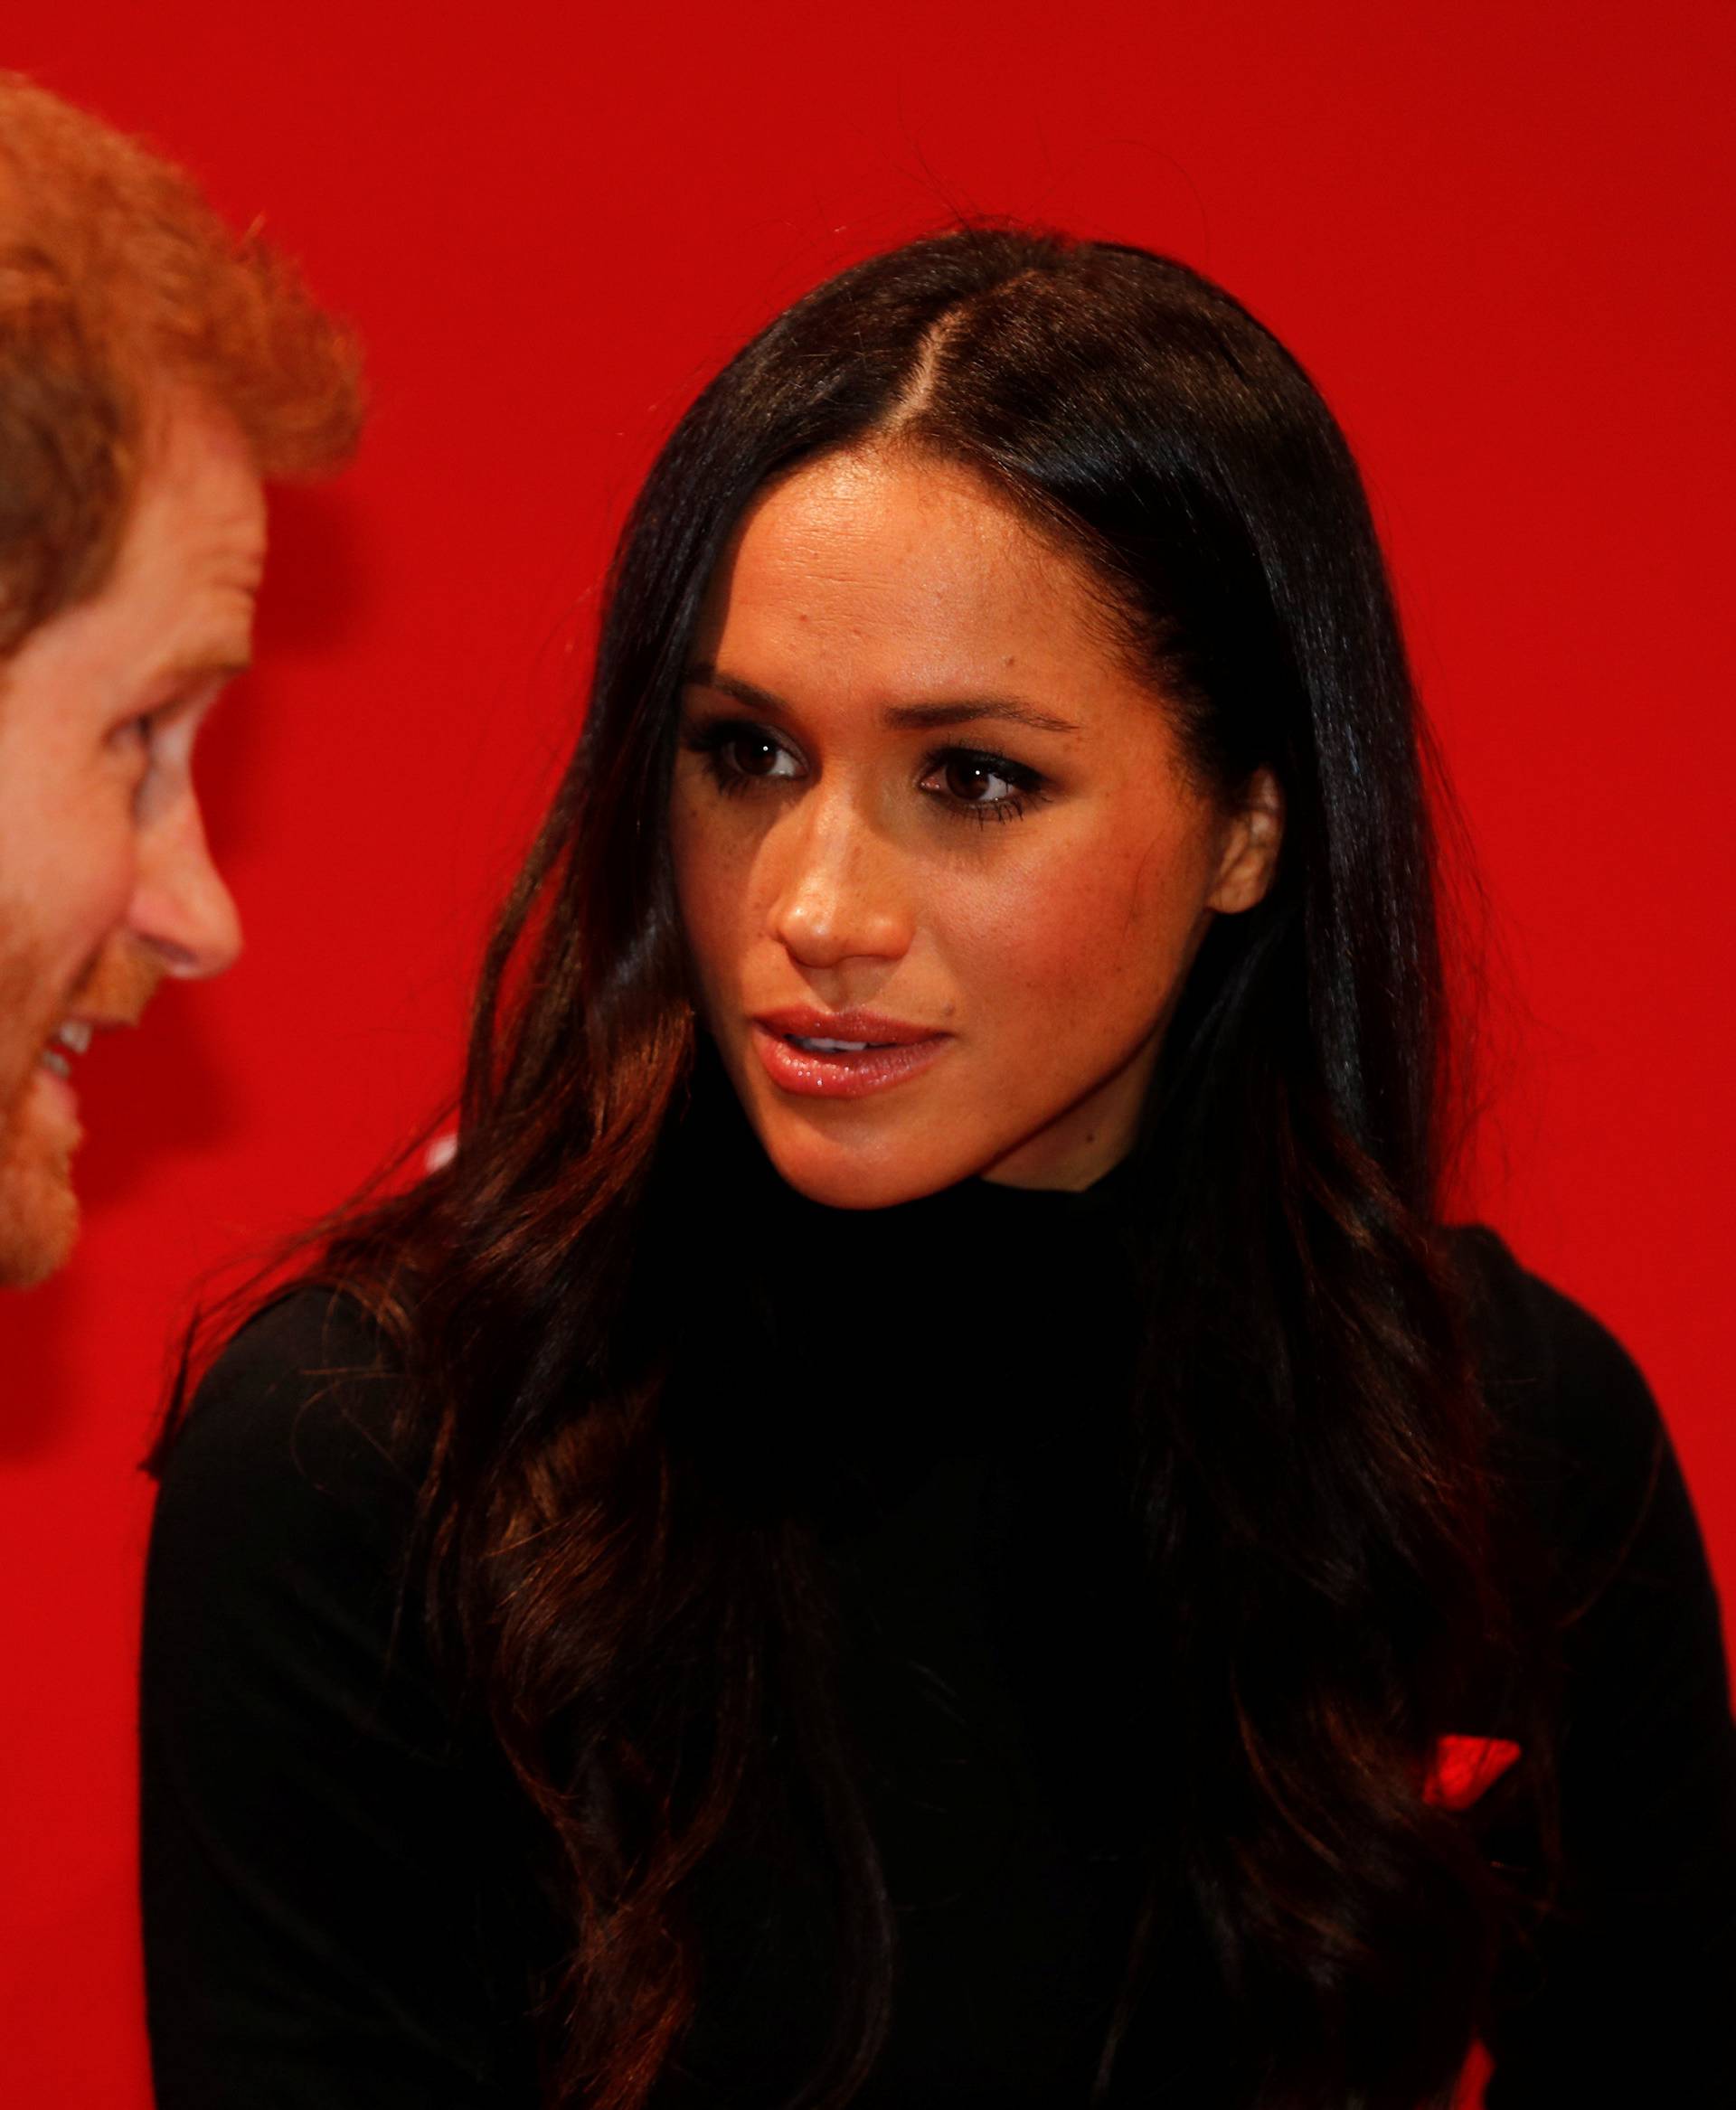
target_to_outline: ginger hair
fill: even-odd
[[[352,334],[312,302],[294,266],[251,233],[236,238],[184,174],[146,148],[17,74],[0,71],[0,655],[9,654],[36,626],[100,589],[115,560],[154,421],[165,397],[186,391],[234,419],[265,478],[307,480],[338,468],[354,451],[363,417],[360,360]]]

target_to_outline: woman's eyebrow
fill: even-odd
[[[892,728],[929,730],[958,726],[982,720],[1003,721],[1031,730],[1064,734],[1080,731],[1078,725],[1008,699],[985,697],[953,702],[888,707],[882,714],[884,721]]]
[[[1009,722],[1033,730],[1065,734],[1080,731],[1078,725],[1007,698],[984,697],[945,702],[889,706],[882,712],[884,724],[894,730],[933,730],[956,727],[984,720]],[[712,688],[751,708],[785,714],[791,707],[773,693],[703,662],[690,665],[685,678],[689,684]]]
[[[695,662],[688,666],[684,679],[686,685],[706,687],[730,696],[750,708],[780,713],[788,711],[788,706],[774,694],[738,677],[722,672],[710,663]]]

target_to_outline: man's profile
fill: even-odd
[[[259,242],[233,238],[184,175],[152,154],[20,77],[0,71],[0,1286],[37,1282],[64,1260],[78,1228],[70,1161],[80,1137],[72,1071],[94,1032],[136,1022],[162,979],[219,973],[240,949],[237,913],[207,851],[191,768],[194,736],[225,681],[247,664],[265,542],[264,479],[315,476],[343,463],[361,421],[357,359],[345,333],[311,304],[292,269]]]

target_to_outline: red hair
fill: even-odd
[[[337,468],[354,450],[363,416],[359,357],[351,333],[313,304],[293,266],[251,236],[237,240],[181,170],[17,74],[0,72],[0,653],[9,653],[35,626],[99,589],[108,573],[134,493],[152,408],[166,389],[187,388],[235,419],[263,476],[302,479]]]

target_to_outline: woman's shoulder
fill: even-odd
[[[1495,1231],[1476,1224],[1453,1232],[1485,1396],[1491,1408],[1499,1454],[1506,1471],[1546,1520],[1557,1546],[1614,1552],[1650,1512],[1663,1483],[1680,1484],[1679,1469],[1653,1392],[1632,1355],[1606,1324],[1563,1291],[1524,1267]]]
[[[1523,1265],[1498,1233],[1483,1224],[1457,1227],[1451,1234],[1461,1276],[1467,1288],[1474,1336],[1487,1381],[1524,1394],[1543,1408],[1564,1407],[1579,1416],[1620,1421],[1631,1414],[1637,1395],[1646,1389],[1632,1356],[1608,1326],[1567,1294]]]
[[[159,1528],[171,1517],[192,1525],[207,1546],[231,1542],[267,1559],[285,1537],[401,1538],[409,1525],[426,1449],[405,1414],[404,1387],[395,1352],[383,1328],[352,1295],[330,1286],[303,1284],[262,1306],[234,1333],[203,1379],[181,1423],[159,1453]]]

